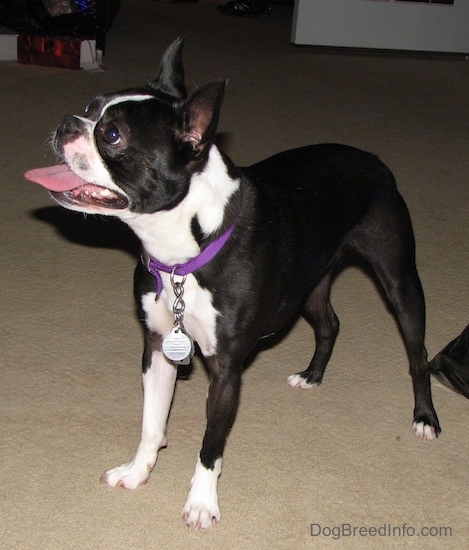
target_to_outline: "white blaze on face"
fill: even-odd
[[[104,105],[101,111],[99,118],[100,119],[103,117],[107,109],[115,105],[126,102],[137,102],[155,99],[155,96],[147,94],[133,94],[131,95],[120,96],[114,98]]]
[[[94,121],[88,118],[75,116],[82,124],[83,132],[81,136],[63,145],[63,154],[65,162],[75,174],[88,183],[106,187],[121,192],[120,188],[115,185],[111,176],[98,150],[95,140],[94,133],[96,126],[110,107],[122,103],[133,101],[143,101],[154,99],[154,96],[145,94],[135,94],[117,97],[105,104],[101,111],[98,121]]]
[[[76,117],[81,123],[83,130],[82,134],[77,138],[63,145],[63,154],[65,162],[75,174],[88,183],[117,189],[98,151],[94,138],[94,131],[96,122],[80,117]]]

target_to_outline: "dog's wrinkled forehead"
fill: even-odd
[[[141,93],[117,94],[96,97],[92,102],[85,107],[84,112],[87,118],[92,121],[96,122],[100,120],[109,108],[115,105],[128,102],[140,102],[158,99],[152,94],[146,93],[142,91]]]

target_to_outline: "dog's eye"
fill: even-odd
[[[112,125],[110,125],[104,130],[103,135],[105,141],[109,144],[114,146],[120,143],[121,139],[121,136],[116,126]]]
[[[91,104],[88,104],[84,109],[84,113],[87,114],[88,114],[89,111],[91,107]]]

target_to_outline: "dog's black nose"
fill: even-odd
[[[83,133],[83,129],[82,122],[79,118],[72,115],[66,115],[63,120],[56,132],[56,139],[62,144],[75,140],[77,137]]]

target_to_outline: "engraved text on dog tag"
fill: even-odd
[[[165,337],[163,341],[162,348],[164,354],[168,359],[177,364],[185,365],[189,364],[190,360],[194,353],[194,345],[192,340],[189,335],[182,330],[180,326],[174,326],[168,336]]]

